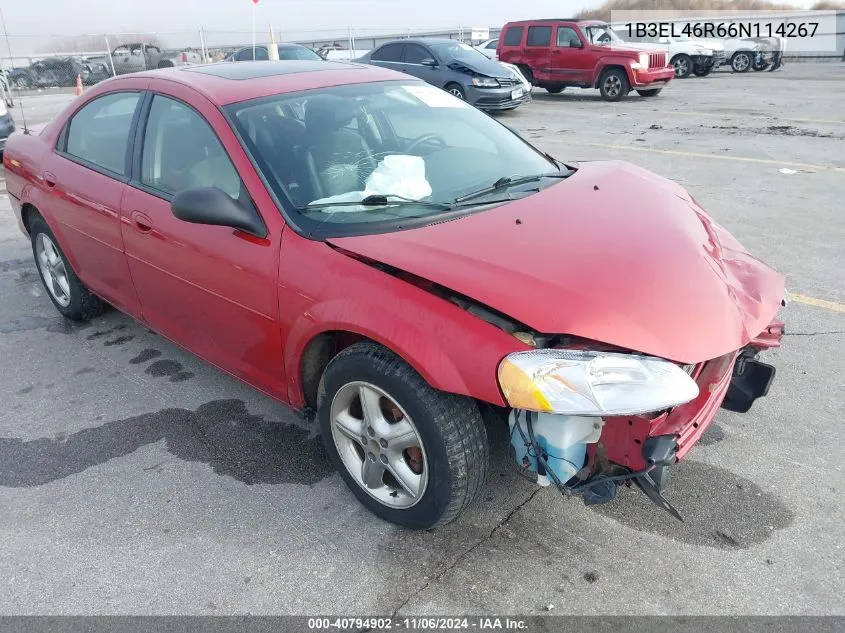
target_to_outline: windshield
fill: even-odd
[[[377,225],[408,218],[421,219],[443,213],[470,213],[470,207],[506,199],[516,192],[498,189],[485,196],[473,196],[472,204],[459,205],[456,199],[492,185],[504,177],[559,173],[559,166],[489,116],[438,88],[419,82],[400,81],[359,84],[277,95],[227,106],[227,112],[259,167],[281,201],[287,198],[297,208],[293,211],[306,224],[362,224],[365,232],[383,231]],[[545,178],[541,184],[523,185],[533,191],[558,181]],[[375,207],[360,202],[381,199]]]
[[[595,45],[600,45],[614,43],[622,43],[623,41],[609,26],[605,25],[599,26],[587,26],[585,29],[587,36],[590,42]]]
[[[279,46],[278,48],[279,60],[322,60],[322,58],[315,52],[309,48],[297,46],[292,48],[291,46],[285,47]]]
[[[479,59],[487,61],[488,59],[485,55],[476,49],[468,45],[457,41],[455,42],[444,42],[428,43],[429,47],[444,61],[457,60],[478,61]]]

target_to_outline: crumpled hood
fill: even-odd
[[[784,292],[784,277],[751,255],[703,211],[680,185],[627,163],[612,161],[581,164],[575,175],[526,198],[440,224],[387,234],[330,239],[336,246],[408,272],[466,295],[543,333],[570,334],[685,363],[702,362],[741,348],[762,331],[777,312]]]
[[[485,57],[481,54],[477,55],[473,55],[472,59],[458,58],[450,60],[447,64],[450,68],[456,68],[465,67],[474,72],[483,75],[495,78],[511,78],[511,73],[504,68],[499,62]]]

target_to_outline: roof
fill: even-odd
[[[185,85],[208,97],[214,103],[224,105],[271,95],[340,85],[395,80],[414,80],[406,74],[369,65],[335,61],[286,60],[276,61],[221,62],[216,64],[187,66],[154,70],[127,75],[101,82],[100,86],[116,87],[122,78],[134,78],[145,77],[170,81]]]
[[[603,25],[608,23],[604,21],[592,19],[566,18],[546,18],[544,19],[540,19],[524,20],[508,22],[503,28],[513,25],[528,25],[540,23],[574,22],[587,25],[594,24],[599,24]]]

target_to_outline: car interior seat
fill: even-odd
[[[308,100],[305,109],[306,143],[305,158],[315,198],[328,197],[353,191],[363,190],[366,179],[377,166],[372,150],[358,131],[347,126],[363,113],[358,106],[345,99],[328,95],[319,95]]]

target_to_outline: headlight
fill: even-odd
[[[680,367],[663,359],[632,354],[546,349],[510,354],[501,361],[498,370],[499,383],[509,405],[514,408],[570,415],[601,416],[610,415],[629,415],[658,411],[690,401],[699,394],[698,384]]]
[[[7,115],[8,111],[8,109],[6,104],[1,98],[0,100],[0,117],[3,116]]]
[[[649,66],[649,54],[647,53],[640,53],[639,58],[639,64],[642,68],[647,69]]]
[[[499,83],[496,79],[483,77],[474,77],[471,81],[472,85],[477,87],[486,88],[492,88],[499,87]]]

